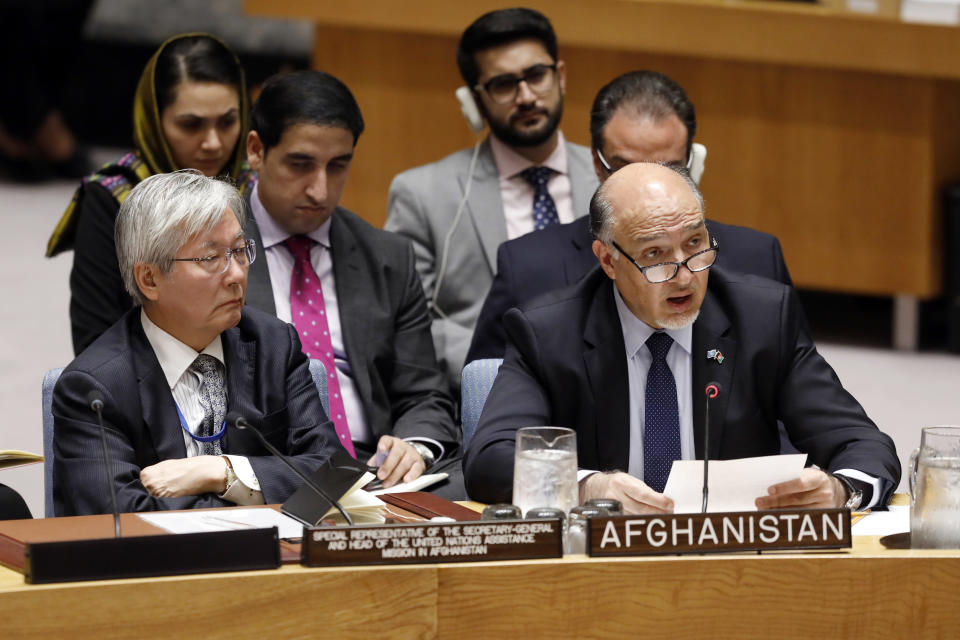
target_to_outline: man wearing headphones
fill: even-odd
[[[558,127],[561,118],[566,78],[564,62],[558,58],[556,37],[548,19],[535,10],[519,8],[493,11],[480,17],[464,31],[458,47],[457,62],[468,89],[459,93],[472,100],[490,129],[490,135],[473,150],[462,150],[439,161],[398,174],[391,185],[386,228],[412,240],[418,270],[433,317],[432,333],[437,354],[453,391],[459,390],[460,374],[480,309],[495,274],[497,248],[504,242],[530,232],[573,220],[585,213],[597,183],[592,171],[589,149],[566,142]]]

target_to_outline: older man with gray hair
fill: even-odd
[[[243,203],[234,187],[191,170],[153,176],[137,185],[121,206],[116,225],[117,254],[126,289],[137,305],[81,354],[63,372],[54,391],[54,497],[57,516],[108,512],[112,509],[104,487],[97,415],[90,406],[93,395],[103,397],[103,417],[112,464],[108,471],[121,512],[282,502],[301,482],[249,434],[225,430],[226,411],[235,410],[257,424],[272,443],[306,469],[317,469],[338,445],[315,388],[295,330],[275,317],[243,306],[249,266],[256,256],[255,245],[243,236]]]

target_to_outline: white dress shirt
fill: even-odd
[[[372,445],[373,435],[368,425],[364,409],[354,381],[348,355],[345,349],[330,247],[330,218],[318,229],[307,235],[317,243],[312,248],[310,254],[311,263],[321,283],[327,320],[331,336],[338,381],[352,441]],[[252,212],[260,232],[270,277],[277,317],[286,322],[292,323],[290,296],[291,281],[295,260],[283,243],[291,235],[280,227],[267,212],[259,199],[258,191],[255,186],[250,199]]]
[[[141,310],[141,323],[148,341],[156,355],[174,399],[191,433],[197,434],[205,413],[199,399],[202,376],[189,368],[200,354],[210,355],[225,365],[220,335],[200,352],[178,340],[151,321],[145,311]],[[227,455],[238,481],[231,483],[219,497],[239,505],[264,504],[264,498],[257,478],[248,459],[244,456]],[[182,433],[188,458],[200,455],[199,443],[185,431]]]
[[[500,189],[509,240],[533,231],[535,227],[533,217],[533,200],[535,189],[520,173],[531,166],[547,166],[556,172],[547,183],[547,189],[555,203],[560,223],[572,222],[577,216],[573,210],[572,189],[567,164],[567,152],[563,133],[559,131],[557,147],[541,165],[537,165],[513,150],[494,136],[490,136],[490,146],[498,172]]]

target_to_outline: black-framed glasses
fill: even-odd
[[[247,267],[254,262],[256,255],[256,245],[254,240],[248,239],[241,246],[220,252],[211,252],[208,256],[191,258],[174,258],[173,261],[193,262],[197,264],[211,275],[219,275],[225,273],[229,268],[231,258],[235,258],[240,265]]]
[[[496,76],[484,83],[475,85],[475,91],[485,91],[492,100],[499,104],[506,104],[515,100],[517,95],[520,81],[525,82],[531,91],[539,96],[545,95],[553,88],[556,76],[557,64],[537,64],[524,69],[521,75],[507,74]]]
[[[715,238],[711,238],[711,248],[695,253],[684,260],[679,262],[666,262],[644,267],[639,265],[631,256],[620,247],[616,241],[612,241],[614,248],[627,258],[644,276],[650,284],[662,283],[672,279],[678,274],[680,266],[686,266],[688,270],[695,273],[708,269],[715,263],[719,249],[719,244]]]

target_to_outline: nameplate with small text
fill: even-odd
[[[591,518],[589,522],[588,552],[590,556],[618,556],[749,551],[851,548],[851,522],[849,509],[835,509],[785,510],[695,514],[672,514],[602,517]]]
[[[302,548],[302,564],[308,566],[399,564],[507,560],[562,557],[562,526],[559,520],[508,520],[504,521],[479,521],[448,523],[425,523],[344,527],[325,527],[305,529]]]

